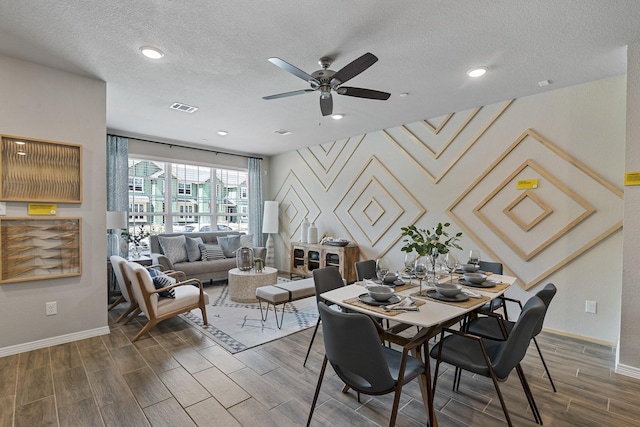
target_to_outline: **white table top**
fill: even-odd
[[[407,324],[423,327],[427,327],[436,326],[474,310],[482,306],[486,302],[480,302],[472,307],[466,308],[443,303],[426,298],[426,303],[420,306],[418,311],[402,312],[393,316],[386,315],[360,307],[343,303],[344,300],[356,297],[365,292],[364,287],[359,285],[353,284],[321,294],[321,297],[330,302],[347,308],[351,311],[358,311],[376,317],[384,318]],[[501,295],[507,290],[506,286],[501,292],[488,292],[476,287],[470,289],[479,294],[489,297],[493,299]],[[511,285],[516,281],[515,277],[493,274],[490,279]],[[406,296],[417,291],[417,286],[398,293],[399,296]],[[430,288],[423,285],[423,290]]]

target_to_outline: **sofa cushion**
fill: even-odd
[[[200,248],[202,256],[202,260],[214,260],[225,259],[223,251],[219,245],[201,244]]]
[[[175,278],[168,276],[158,269],[153,268],[148,271],[151,276],[156,289],[160,289],[175,284],[176,282]],[[158,292],[160,297],[171,298],[175,298],[175,293],[174,289],[171,289],[167,291]]]
[[[199,237],[195,238],[190,238],[192,237],[185,236],[185,245],[187,253],[187,258],[189,262],[193,262],[197,261],[201,259],[201,251],[198,244],[203,244],[203,240]]]
[[[184,235],[180,235],[178,236],[173,236],[169,237],[165,236],[158,236],[158,239],[164,253],[169,259],[173,263],[183,262],[188,260],[187,252],[186,247],[186,239]]]
[[[218,242],[223,251],[225,258],[231,258],[236,256],[235,251],[241,247],[240,235],[235,235],[233,236],[222,236],[218,237]]]

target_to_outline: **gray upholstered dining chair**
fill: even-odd
[[[402,352],[381,345],[382,340],[379,333],[383,333],[372,318],[362,313],[344,313],[333,310],[321,301],[317,306],[323,323],[323,334],[325,353],[308,419],[307,426],[310,424],[321,387],[328,361],[338,376],[346,385],[342,390],[345,394],[350,388],[359,393],[370,395],[381,395],[395,392],[389,426],[395,426],[402,387],[406,384],[416,378],[420,377],[428,389],[429,373],[427,365],[409,354],[411,350],[420,351],[425,349],[426,337],[420,337],[404,346]],[[426,410],[429,397],[423,396]],[[429,360],[425,353],[425,360]]]
[[[320,296],[320,294],[345,286],[345,283],[337,267],[333,266],[319,268],[313,270],[313,275],[316,299],[318,303],[324,301]],[[321,321],[321,317],[318,318],[303,364],[305,366]]]
[[[502,263],[486,261],[479,261],[479,269],[486,272],[490,272],[494,274],[498,274],[502,275],[503,273],[503,265]]]
[[[445,362],[459,368],[484,376],[491,378],[499,398],[508,425],[513,426],[498,383],[507,379],[510,373],[515,369],[519,378],[537,424],[542,424],[542,420],[526,378],[520,364],[526,353],[530,342],[544,316],[545,306],[540,298],[533,296],[526,303],[506,340],[499,341],[483,338],[464,332],[446,328],[442,330],[440,340],[432,349],[430,353],[431,357],[437,360],[434,376],[433,390],[435,395],[438,378],[438,373],[441,362]],[[454,391],[458,391],[459,379],[454,377]],[[500,316],[494,313],[488,314],[492,316]]]
[[[376,260],[365,260],[363,261],[359,261],[354,263],[356,273],[356,277],[357,281],[361,281],[365,279],[377,279],[376,270]]]
[[[492,316],[487,317],[479,317],[471,321],[467,324],[466,331],[471,334],[494,340],[502,340],[506,339],[499,320]],[[544,368],[554,392],[556,392],[556,388],[540,348],[537,342],[536,337],[542,330],[545,315],[551,302],[557,291],[556,286],[552,283],[548,283],[543,289],[536,293],[536,296],[541,299],[545,307],[544,313],[538,325],[537,325],[532,338],[544,367]],[[508,337],[515,325],[515,322],[506,320],[504,323]],[[520,301],[505,297],[501,298],[506,302],[513,302],[518,304],[522,310],[522,304]]]

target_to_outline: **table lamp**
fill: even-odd
[[[107,211],[106,222],[106,227],[108,231],[107,237],[108,251],[107,256],[115,255],[120,255],[120,235],[119,230],[126,229],[128,225],[127,216],[127,211]]]
[[[278,201],[264,201],[263,225],[262,232],[269,235],[268,236],[266,244],[267,250],[265,265],[271,267],[275,267],[275,246],[272,234],[278,233]]]

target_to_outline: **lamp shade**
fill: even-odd
[[[263,222],[263,226],[262,233],[269,234],[278,233],[278,201],[265,201],[264,204]]]
[[[107,211],[106,222],[106,229],[126,229],[128,226],[127,215],[127,211]]]

